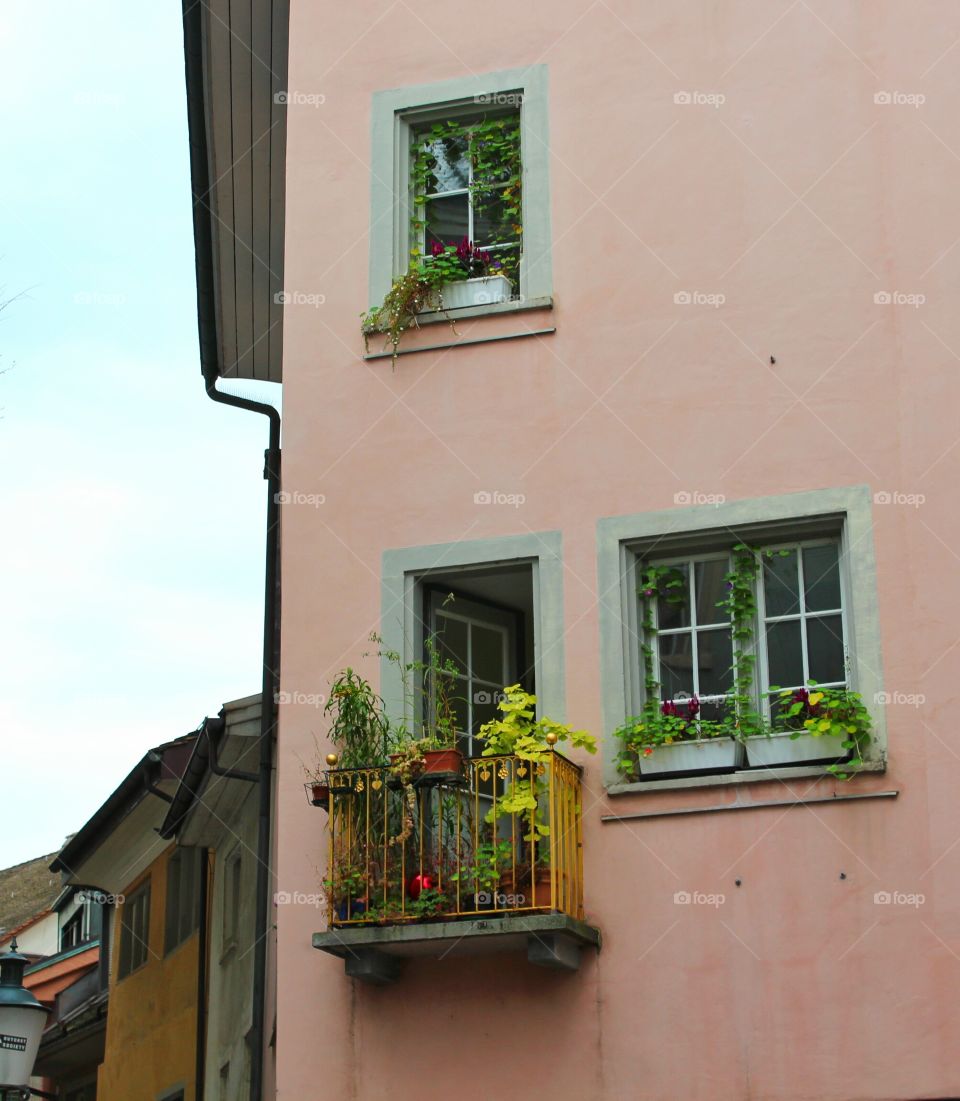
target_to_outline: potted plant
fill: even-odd
[[[504,837],[496,840],[486,840],[478,845],[471,858],[449,877],[451,881],[463,887],[473,887],[460,901],[468,903],[467,910],[488,911],[499,907],[498,897],[504,871],[512,862],[512,846]]]
[[[484,742],[483,756],[515,757],[518,762],[509,785],[488,813],[487,820],[495,827],[497,820],[505,816],[519,816],[526,826],[522,838],[526,860],[501,876],[500,885],[507,893],[518,894],[526,886],[531,886],[536,906],[549,906],[549,889],[553,871],[548,852],[550,828],[543,820],[536,778],[540,770],[548,761],[554,745],[562,741],[595,754],[597,741],[591,735],[545,717],[536,719],[536,697],[517,684],[504,688],[497,706],[503,715],[482,725],[476,736]]]
[[[700,719],[700,700],[695,696],[663,701],[657,713],[647,708],[641,716],[630,718],[613,733],[623,744],[624,752],[618,760],[620,771],[631,772],[638,761],[641,774],[645,775],[736,768],[742,758],[742,746],[736,739],[736,724],[726,717],[716,720]]]
[[[443,312],[455,333],[454,319],[446,315],[446,310],[509,300],[512,290],[510,281],[501,269],[503,263],[465,237],[457,244],[434,243],[428,256],[412,258],[407,272],[395,279],[381,304],[363,315],[363,332],[366,343],[373,332],[384,332],[395,365],[402,334],[412,328],[419,328],[418,315],[426,310]]]
[[[370,905],[368,876],[349,855],[343,854],[336,857],[322,882],[322,888],[334,920],[344,922],[361,917],[368,911]]]
[[[780,691],[780,708],[772,729],[745,739],[749,764],[757,766],[767,766],[828,760],[832,762],[831,771],[846,779],[844,769],[856,769],[862,762],[863,751],[870,737],[871,718],[859,694],[844,688],[819,688],[815,681],[809,681],[806,688]]]
[[[335,795],[350,795],[353,789],[351,770],[376,767],[385,761],[389,739],[389,724],[384,714],[382,700],[373,690],[368,681],[348,666],[334,678],[323,713],[330,719],[329,738],[337,752],[336,768],[324,771],[322,780],[320,768],[306,769],[308,784],[308,796],[315,805],[324,805],[324,786]]]

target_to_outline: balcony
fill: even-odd
[[[600,931],[584,923],[581,799],[581,769],[553,749],[539,762],[512,756],[463,757],[454,750],[432,754],[412,772],[400,764],[354,769],[330,768],[322,794],[328,814],[327,931],[314,934],[313,946],[344,960],[347,976],[380,985],[397,980],[407,958],[525,950],[530,963],[565,970],[577,970],[583,946],[600,947]]]

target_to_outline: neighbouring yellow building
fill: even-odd
[[[104,925],[110,960],[109,1012],[103,1061],[98,1072],[97,1101],[197,1101],[199,1006],[205,1004],[202,934],[206,927],[207,884],[212,857],[205,849],[184,848],[160,839],[158,832],[197,738],[188,736],[151,750],[58,856],[53,868],[68,872],[71,880],[103,891],[114,905]]]

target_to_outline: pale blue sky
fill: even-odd
[[[5,522],[0,548],[0,783],[0,868],[54,850],[88,818],[148,747],[187,732],[226,700],[259,691],[265,483],[261,479],[266,418],[213,405],[203,393],[198,360],[186,119],[179,3],[33,2],[4,6],[0,74],[4,108],[0,280],[5,297],[24,292],[0,317],[0,378],[0,505]]]

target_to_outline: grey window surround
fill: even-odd
[[[633,794],[681,788],[825,775],[823,767],[809,766],[770,770],[748,770],[722,775],[627,783],[614,766],[619,747],[610,734],[639,708],[633,665],[637,627],[633,587],[635,548],[696,546],[705,544],[723,532],[747,533],[758,539],[815,528],[832,528],[840,534],[841,558],[845,566],[852,687],[862,695],[875,724],[864,772],[884,771],[886,758],[886,729],[884,709],[879,702],[883,687],[870,488],[864,485],[796,493],[600,519],[597,525],[604,783],[609,794]]]
[[[418,585],[431,575],[483,567],[529,564],[532,568],[534,659],[539,714],[564,722],[566,713],[565,690],[562,538],[558,531],[386,550],[382,556],[381,633],[384,651],[395,650],[408,661],[416,655]],[[405,703],[400,675],[394,664],[383,658],[381,665],[381,694],[390,720],[412,722],[413,716]]]
[[[548,115],[548,68],[542,63],[525,68],[512,69],[374,93],[372,107],[371,194],[369,292],[371,306],[380,304],[395,277],[406,271],[410,245],[409,232],[411,209],[409,145],[411,125],[443,117],[445,112],[465,113],[470,106],[481,112],[485,103],[521,93],[521,153],[523,177],[523,255],[519,293],[521,302],[537,302],[541,308],[552,302],[551,235],[550,231]]]

